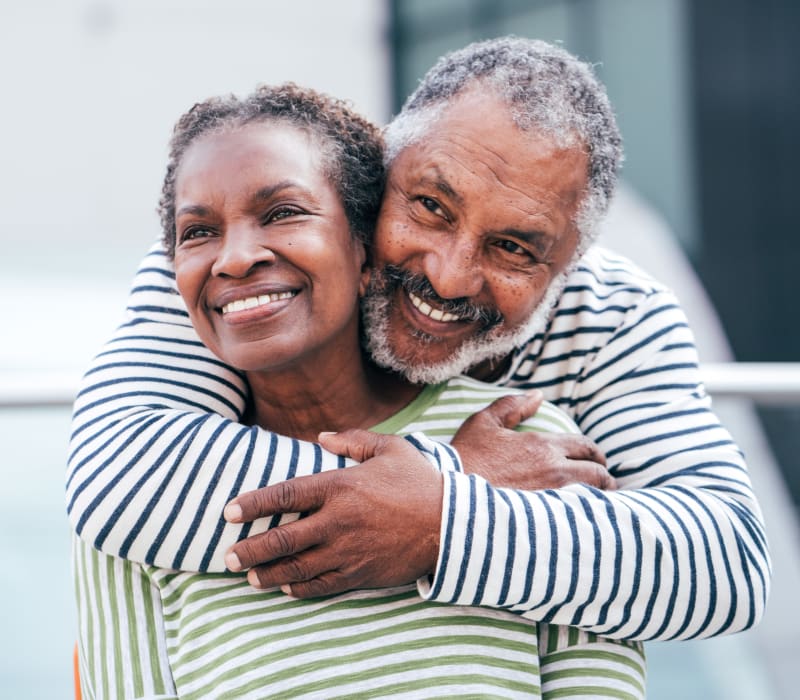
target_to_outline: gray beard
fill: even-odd
[[[502,322],[466,340],[446,358],[436,363],[425,362],[422,358],[404,358],[395,353],[389,342],[389,319],[394,287],[383,284],[380,275],[373,274],[361,304],[362,320],[365,337],[365,346],[375,363],[380,366],[404,375],[409,382],[416,384],[437,384],[464,373],[481,362],[507,356],[515,349],[523,345],[537,333],[545,328],[551,311],[556,304],[566,284],[568,273],[565,271],[553,280],[543,298],[525,322],[515,328],[506,329]],[[426,344],[434,344],[437,340],[421,332],[414,335],[423,349]],[[424,350],[419,355],[424,356]]]

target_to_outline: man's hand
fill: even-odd
[[[571,483],[585,483],[603,490],[614,490],[617,484],[606,468],[605,457],[592,440],[581,435],[528,432],[518,432],[513,429],[527,418],[535,414],[542,402],[542,392],[534,391],[526,394],[503,397],[466,420],[453,438],[452,443],[461,456],[464,471],[482,476],[494,486],[528,490],[558,488]]]
[[[256,588],[281,586],[286,593],[299,598],[318,597],[358,588],[378,588],[411,583],[434,570],[438,556],[443,487],[442,475],[415,448],[402,438],[355,430],[321,435],[320,441],[326,449],[364,463],[345,469],[301,477],[240,495],[225,507],[225,518],[232,522],[244,522],[280,513],[305,512],[306,517],[244,540],[231,547],[226,556],[226,566],[235,572],[251,567],[247,579]]]

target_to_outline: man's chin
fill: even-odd
[[[524,324],[511,331],[498,324],[486,332],[460,340],[430,337],[423,333],[415,337],[415,330],[397,313],[391,291],[380,289],[367,294],[362,301],[362,318],[366,341],[366,347],[376,364],[404,375],[408,381],[418,384],[439,383],[457,375],[467,373],[471,368],[486,362],[505,358],[546,326],[549,314],[560,294],[566,281],[566,273],[562,273],[551,285],[541,302]]]
[[[365,329],[368,334],[367,348],[376,364],[401,374],[409,381],[416,384],[437,384],[458,375],[467,373],[471,368],[482,362],[506,356],[515,349],[515,338],[509,335],[499,335],[488,333],[482,336],[474,336],[459,340],[436,338],[422,332],[416,332],[407,328],[396,328],[386,315],[365,313]]]

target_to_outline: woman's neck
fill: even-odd
[[[315,441],[319,433],[325,431],[336,432],[353,428],[368,428],[392,416],[414,399],[423,387],[410,384],[399,376],[377,367],[367,360],[360,361],[329,362],[327,367],[319,366],[293,369],[281,372],[247,372],[247,378],[251,388],[252,407],[248,422],[278,433],[305,440]]]

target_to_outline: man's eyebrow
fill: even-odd
[[[422,181],[428,183],[461,206],[463,203],[463,198],[449,183],[443,174],[437,166],[432,166],[429,171],[422,176]]]

